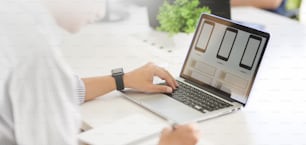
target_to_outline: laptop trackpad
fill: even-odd
[[[188,106],[169,97],[163,94],[139,94],[137,93],[133,95],[133,93],[131,94],[128,93],[127,95],[131,98],[135,100],[139,103],[147,108],[152,111],[155,112],[165,118],[178,123],[182,123],[192,121],[201,117],[203,117],[204,114]]]

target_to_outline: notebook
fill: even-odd
[[[101,124],[101,126],[88,131],[84,132],[79,135],[79,139],[84,143],[94,145],[102,145],[100,144],[109,145],[125,145],[148,144],[157,144],[161,132],[163,128],[167,126],[168,123],[150,119],[140,114],[134,114],[129,116],[113,122],[109,124]]]

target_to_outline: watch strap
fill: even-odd
[[[124,89],[123,76],[124,75],[116,75],[118,76],[114,76],[116,84],[116,89],[120,91]]]

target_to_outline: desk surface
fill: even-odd
[[[243,110],[232,114],[199,123],[200,127],[202,131],[200,144],[206,145],[241,144],[255,145],[256,144],[264,145],[287,144],[306,144],[306,90],[304,86],[306,82],[306,46],[304,41],[306,40],[306,27],[296,22],[274,14],[253,8],[234,8],[232,11],[233,19],[235,20],[264,25],[266,30],[271,33],[271,39],[266,51],[247,105]],[[128,71],[144,64],[149,61],[154,62],[166,68],[177,77],[188,48],[192,35],[179,35],[172,38],[167,38],[167,35],[155,32],[149,28],[144,9],[135,7],[131,10],[132,12],[128,20],[117,23],[100,23],[89,26],[76,35],[65,38],[63,46],[64,55],[74,70],[82,76],[88,76],[105,74],[109,74],[111,69],[117,67],[122,66]],[[153,120],[164,122],[164,120],[146,110],[123,98],[119,92],[113,92],[93,101],[85,103],[81,107],[84,122],[88,127],[95,128],[102,124],[109,123],[133,114],[142,114]]]

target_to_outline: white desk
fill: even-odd
[[[232,10],[233,19],[241,21],[263,24],[271,34],[271,39],[266,51],[247,105],[243,110],[236,113],[206,121],[199,124],[202,131],[201,140],[199,144],[212,145],[223,145],[227,144],[238,145],[291,145],[306,144],[306,88],[304,87],[306,83],[306,27],[292,20],[253,8],[236,8]],[[167,38],[159,39],[153,37],[157,35],[149,28],[144,8],[134,8],[130,18],[126,21],[118,23],[102,23],[89,26],[77,35],[67,38],[64,44],[64,54],[74,70],[82,76],[109,74],[111,69],[117,67],[122,66],[127,70],[133,69],[149,61],[152,61],[169,69],[171,73],[178,76],[188,47],[188,43],[175,45]],[[84,123],[90,127],[95,128],[102,124],[111,122],[133,114],[142,114],[152,119],[163,122],[164,120],[125,99],[116,91],[105,96],[97,98],[96,100],[83,104],[81,108]],[[191,39],[192,36],[184,37],[180,36],[174,39],[185,40]],[[167,48],[159,49],[160,41]],[[165,40],[170,41],[165,45]],[[150,44],[155,42],[155,46]]]

